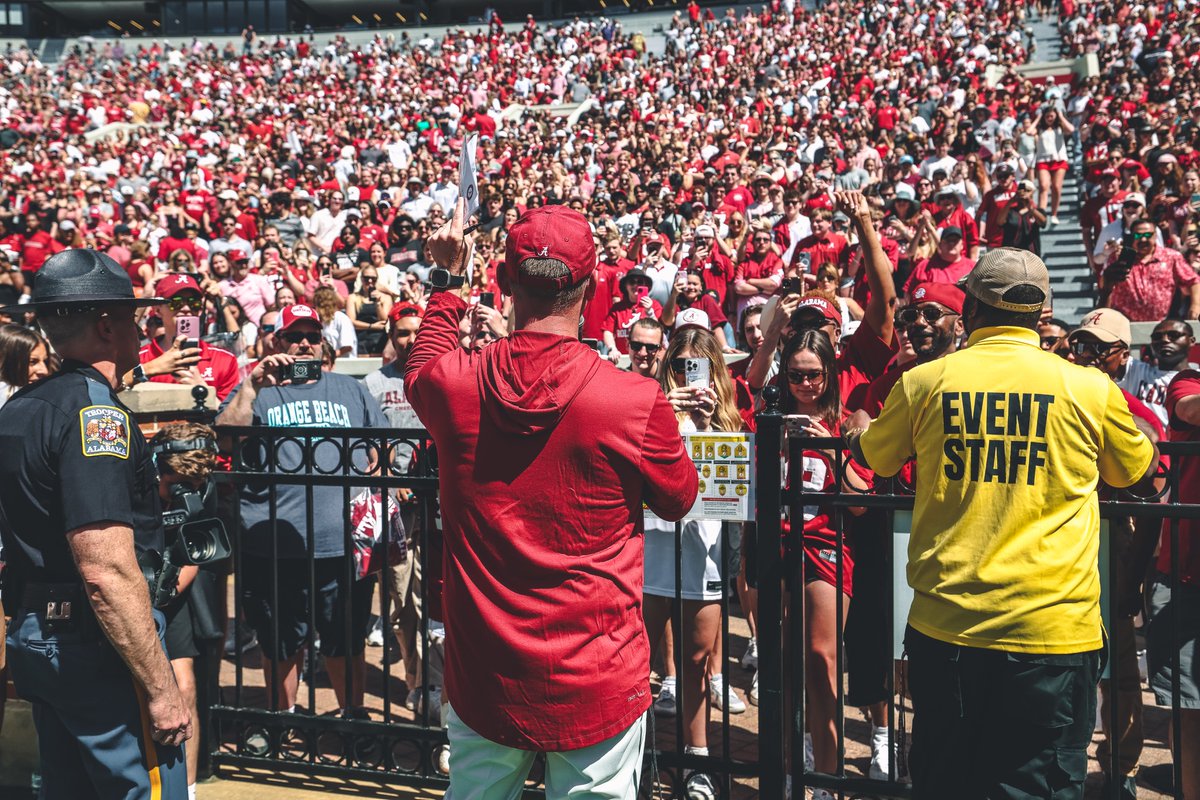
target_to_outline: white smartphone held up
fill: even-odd
[[[685,361],[685,378],[687,387],[710,388],[711,384],[711,366],[708,358],[687,358]]]
[[[806,430],[812,423],[812,419],[811,415],[794,414],[784,416],[785,432],[790,436],[805,436],[809,435]]]

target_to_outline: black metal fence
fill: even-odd
[[[299,563],[304,584],[310,592],[318,586],[317,564],[311,556],[332,502],[336,507],[343,553],[352,550],[354,524],[345,510],[363,489],[377,490],[384,520],[394,506],[402,511],[410,537],[409,553],[424,579],[410,602],[420,600],[417,654],[426,677],[437,650],[429,613],[441,564],[436,498],[436,453],[420,429],[220,428],[224,447],[232,454],[231,470],[220,475],[234,549],[232,618],[238,640],[246,626],[245,591],[248,579],[278,609],[289,560]],[[806,638],[804,592],[787,590],[794,565],[782,557],[785,514],[798,519],[806,500],[802,489],[787,489],[780,455],[790,453],[794,464],[802,449],[826,445],[838,452],[837,471],[847,469],[838,440],[790,440],[778,409],[770,407],[758,417],[756,559],[750,570],[758,587],[758,726],[734,725],[727,700],[716,717],[718,736],[709,740],[709,755],[684,754],[684,716],[652,718],[642,790],[643,797],[685,797],[686,776],[694,771],[712,775],[723,797],[783,798],[789,781],[793,798],[809,787],[825,788],[838,797],[910,797],[903,764],[905,716],[911,709],[890,685],[887,726],[902,754],[892,762],[888,780],[871,780],[848,766],[843,681],[836,681],[837,770],[826,774],[805,769],[804,750],[806,665],[799,653]],[[387,657],[393,643],[388,622],[398,598],[383,588],[390,572],[403,565],[385,548],[382,569],[364,580],[380,587],[373,607],[385,623],[384,663],[336,672],[321,663],[316,603],[308,605],[297,708],[288,710],[270,688],[280,677],[281,666],[257,649],[236,653],[211,712],[208,740],[215,767],[255,768],[427,788],[444,788],[448,781],[438,762],[446,740],[434,695],[419,693],[414,708],[405,704],[411,691],[401,659]],[[1179,553],[1179,519],[1200,517],[1200,507],[1163,501],[1178,494],[1178,459],[1161,471],[1165,486],[1155,498],[1118,497],[1101,503],[1105,518],[1168,519],[1175,553]],[[860,494],[836,490],[819,498],[835,510],[836,560],[844,558],[848,508],[870,508],[883,515],[890,535],[895,514],[912,508],[911,493],[893,481]],[[738,570],[732,557],[749,549],[734,542],[735,526],[725,525],[721,538],[722,558],[727,568],[720,601],[723,685],[732,693],[731,646],[744,638],[731,632],[731,621],[741,625],[730,580]],[[676,595],[672,610],[676,673],[680,674],[684,625],[681,591],[682,546],[676,534]],[[343,653],[355,651],[356,609],[348,602],[338,607]],[[1179,787],[1180,742],[1179,672],[1176,668],[1172,710],[1175,786]],[[323,673],[337,678],[344,699],[365,691],[365,711],[338,709]],[[337,587],[361,585],[352,559],[340,560]],[[1200,455],[1200,447],[1165,443],[1163,455]],[[835,675],[843,676],[847,653],[838,637]],[[279,615],[259,638],[280,642]],[[541,784],[537,766],[526,793],[539,796]],[[891,548],[883,547],[886,574],[903,582],[891,567]],[[247,566],[267,563],[270,575],[246,574]],[[839,590],[836,609],[839,620],[847,602]],[[888,653],[894,650],[888,604]],[[1121,754],[1115,746],[1108,757],[1114,768]],[[295,559],[296,536],[302,541],[301,558]],[[1178,592],[1178,565],[1169,577]]]
[[[802,743],[805,726],[805,659],[790,656],[805,640],[804,592],[785,590],[790,577],[786,560],[764,557],[759,564],[759,656],[761,797],[783,799],[787,782],[793,797],[803,796],[804,788],[823,788],[839,798],[907,798],[912,796],[905,769],[906,719],[912,710],[900,687],[889,686],[888,715],[889,747],[896,746],[900,757],[893,759],[887,780],[874,780],[847,770],[843,680],[837,681],[837,771],[822,774],[805,768]],[[798,518],[805,504],[817,501],[835,509],[836,557],[839,565],[845,557],[850,508],[877,510],[887,519],[881,528],[889,536],[896,534],[895,515],[913,508],[913,491],[899,479],[881,480],[864,493],[848,491],[840,478],[849,467],[842,439],[789,438],[774,390],[766,396],[767,408],[757,416],[758,542],[761,554],[777,554],[786,546],[782,518]],[[1200,442],[1159,443],[1161,456],[1155,494],[1141,497],[1125,490],[1101,495],[1101,517],[1113,523],[1131,520],[1156,524],[1166,521],[1172,556],[1169,578],[1173,597],[1180,598],[1180,520],[1200,518],[1200,505],[1179,503],[1180,456],[1200,456]],[[786,454],[788,463],[799,464],[804,450],[832,450],[836,455],[836,480],[830,494],[806,495],[799,482],[789,487],[781,456]],[[1182,762],[1179,646],[1171,649],[1170,733],[1172,745],[1171,775],[1165,792],[1180,799]],[[1102,606],[1115,606],[1117,593],[1117,566],[1121,553],[1117,535],[1107,536],[1107,575]],[[1112,736],[1103,770],[1109,775],[1122,775],[1120,736]],[[893,591],[886,592],[886,652],[895,652]],[[1171,641],[1179,642],[1180,602],[1173,602],[1167,615]],[[882,547],[885,571],[893,582],[906,582],[906,576],[893,567],[892,547]],[[1117,677],[1113,638],[1108,637],[1106,656],[1110,684],[1115,688]],[[1108,702],[1108,731],[1119,731],[1117,701]],[[846,660],[844,639],[837,639],[837,675],[844,676]],[[1117,800],[1122,787],[1119,780],[1106,784],[1105,800]],[[842,619],[845,598],[838,573],[837,618]],[[778,630],[781,636],[765,635]]]

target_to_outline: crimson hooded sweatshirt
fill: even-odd
[[[406,366],[406,394],[437,445],[445,554],[446,694],[463,723],[485,738],[513,748],[542,751],[571,750],[593,745],[624,731],[649,708],[649,647],[642,616],[644,503],[661,518],[677,521],[694,505],[698,476],[682,445],[674,413],[656,382],[617,369],[576,339],[520,330],[480,351],[459,348],[457,327],[468,306],[457,296],[442,291],[431,298]]]

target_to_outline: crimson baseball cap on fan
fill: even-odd
[[[514,223],[508,234],[505,251],[505,266],[508,279],[515,285],[537,286],[559,290],[579,284],[593,274],[597,259],[591,227],[581,213],[562,205],[548,205],[529,210]],[[569,276],[555,279],[534,277],[521,274],[517,267],[528,258],[549,258],[561,261],[569,269]]]
[[[203,294],[196,280],[188,274],[181,273],[168,276],[156,284],[155,288],[156,292],[163,300],[167,300],[185,291],[191,291],[198,295]]]
[[[1029,251],[1010,247],[1000,247],[989,251],[981,257],[971,272],[959,281],[956,285],[981,302],[995,308],[1016,313],[1040,312],[1050,294],[1048,271],[1042,259]],[[1010,290],[1019,286],[1031,286],[1041,291],[1042,297],[1033,303],[1016,303],[1005,301],[1002,296]]]
[[[423,310],[420,306],[406,301],[397,303],[393,306],[389,313],[389,321],[393,323],[404,317],[413,316],[419,318],[423,317]]]
[[[319,326],[322,324],[316,311],[310,306],[302,304],[295,304],[286,307],[280,312],[279,324],[277,327],[277,332],[282,332],[299,322],[308,321],[312,322]]]
[[[927,302],[936,302],[957,314],[961,314],[965,298],[963,291],[955,285],[943,283],[933,283],[928,282],[917,284],[910,296],[911,303],[915,304]]]
[[[816,296],[809,296],[801,299],[796,309],[793,313],[793,320],[801,313],[811,309],[826,319],[835,323],[840,327],[843,321],[840,311],[835,305],[825,298]]]

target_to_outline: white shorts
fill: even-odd
[[[724,566],[727,561],[722,552],[722,522],[717,520],[687,520],[682,523],[682,575],[681,598],[690,600],[719,601],[723,596]],[[645,536],[644,594],[672,598],[676,597],[675,538],[673,523],[654,522],[647,516]],[[670,524],[670,530],[659,529]]]
[[[644,714],[627,729],[599,743],[579,749],[546,753],[545,786],[547,799],[570,798],[574,800],[637,800],[642,769],[646,724]],[[445,800],[516,800],[522,796],[525,782],[537,753],[505,746],[482,737],[467,726],[451,708],[448,715],[448,734],[450,742],[450,784]]]

